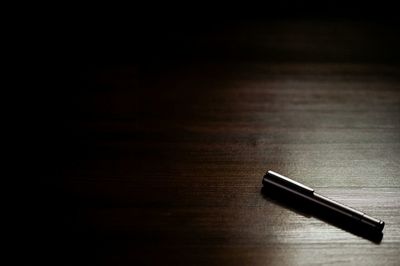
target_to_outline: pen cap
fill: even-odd
[[[293,180],[270,170],[269,169],[263,178],[263,184],[275,185],[276,186],[294,191],[298,193],[310,195],[313,194],[314,190],[313,189]]]

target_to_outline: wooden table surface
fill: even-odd
[[[183,37],[176,33],[172,34],[167,44],[157,51],[157,43],[132,63],[85,66],[79,88],[66,93],[67,114],[62,122],[63,133],[56,143],[64,143],[64,160],[56,173],[58,180],[46,179],[58,187],[52,191],[55,203],[48,203],[41,210],[45,217],[53,217],[44,227],[56,221],[51,227],[56,236],[49,232],[49,253],[53,253],[56,264],[154,265],[400,265],[400,76],[397,28],[378,23],[342,22],[285,21],[223,26],[191,35],[181,47],[175,47]],[[382,242],[376,243],[318,219],[287,207],[261,194],[263,174],[270,169],[312,187],[322,194],[386,221]],[[181,60],[172,59],[182,53]]]

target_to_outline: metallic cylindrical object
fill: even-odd
[[[357,210],[335,201],[317,193],[313,189],[291,179],[272,171],[268,171],[263,179],[263,184],[266,185],[266,184],[278,187],[290,193],[294,194],[312,202],[332,212],[344,215],[374,229],[381,231],[383,230],[385,223],[381,220],[369,216],[362,212]]]

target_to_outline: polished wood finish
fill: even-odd
[[[81,72],[80,88],[66,94],[68,99],[62,122],[62,148],[65,152],[57,166],[57,182],[50,178],[44,180],[58,188],[51,192],[56,203],[51,208],[59,221],[50,228],[59,235],[49,237],[63,247],[50,249],[59,262],[73,265],[77,263],[155,265],[326,265],[330,264],[361,265],[398,265],[400,250],[400,72],[398,63],[397,28],[381,24],[354,22],[307,22],[285,21],[234,25],[228,24],[190,36],[187,46],[180,55],[178,49],[171,50],[174,60],[166,50],[143,51],[158,56],[146,58],[146,53],[132,63],[85,66]],[[322,194],[386,221],[382,242],[378,244],[268,199],[261,194],[262,177],[269,168],[315,189]],[[167,47],[185,38],[176,33],[166,45],[156,44],[152,47]],[[47,213],[50,207],[44,206],[42,212]]]

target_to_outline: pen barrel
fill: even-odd
[[[318,204],[331,209],[335,211],[339,212],[345,215],[360,219],[364,216],[364,213],[362,212],[347,206],[343,204],[326,197],[315,192],[313,194],[313,201],[317,203]]]
[[[360,211],[328,198],[315,192],[313,192],[313,197],[309,199],[311,200],[318,204],[328,208],[336,212],[338,212],[342,214],[357,220],[364,224],[365,224],[379,230],[383,230],[384,224],[384,222],[378,219],[372,217]]]

